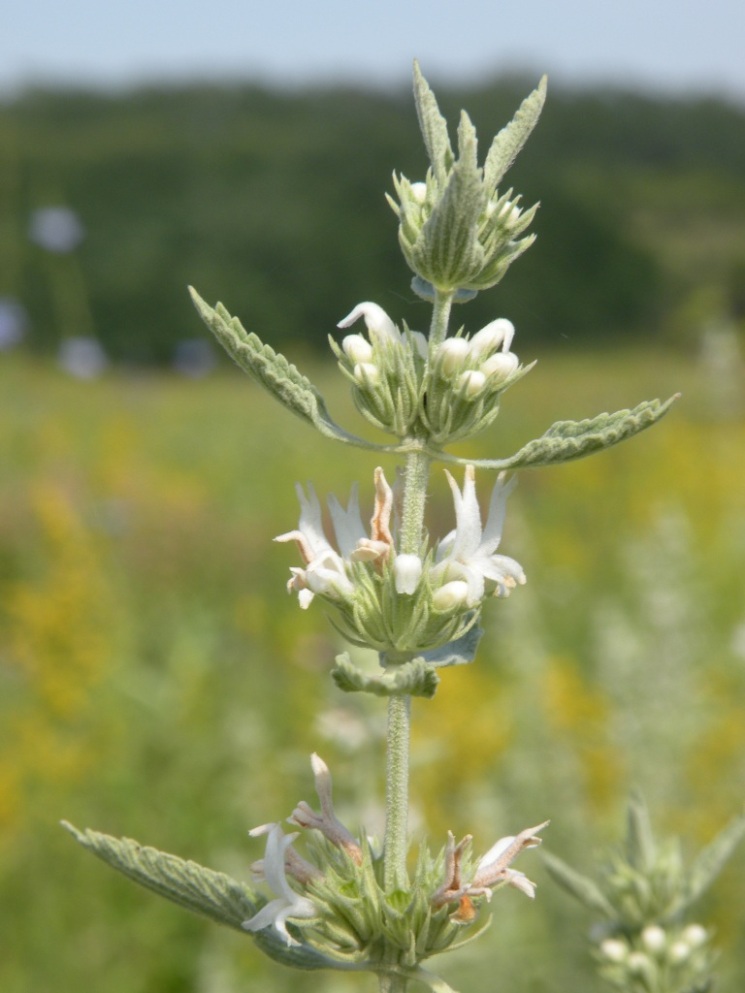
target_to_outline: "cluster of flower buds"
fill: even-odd
[[[431,352],[425,335],[405,328],[402,333],[381,307],[371,301],[358,304],[338,325],[346,329],[360,319],[364,320],[369,337],[356,333],[345,336],[340,345],[330,339],[342,371],[352,384],[352,395],[359,410],[370,422],[400,438],[412,437],[425,438],[438,447],[483,430],[497,417],[500,393],[530,369],[521,367],[517,356],[510,350],[515,331],[514,325],[505,318],[496,319],[470,337],[461,333],[444,341]]]
[[[420,123],[430,162],[425,181],[410,182],[403,176],[393,175],[397,200],[388,197],[389,203],[399,219],[399,243],[407,262],[418,278],[413,281],[414,289],[424,295],[431,292],[479,291],[495,285],[505,274],[510,264],[532,244],[534,235],[523,236],[536,214],[537,204],[524,211],[520,206],[520,197],[511,190],[500,194],[498,185],[538,120],[545,98],[546,78],[523,103],[513,121],[495,137],[482,168],[478,166],[476,132],[467,114],[462,112],[458,132],[457,157],[452,148],[446,122],[439,110],[435,97],[419,70],[415,67],[415,96]]]
[[[383,880],[383,857],[367,839],[358,841],[339,820],[333,806],[331,774],[325,762],[316,754],[310,758],[321,810],[317,812],[301,801],[287,821],[316,835],[308,838],[309,860],[292,847],[299,833],[285,835],[279,823],[265,824],[249,832],[253,837],[267,835],[265,857],[251,866],[255,876],[267,884],[274,897],[242,925],[253,933],[273,927],[288,947],[302,944],[288,929],[288,921],[302,936],[302,941],[336,960],[377,971],[386,968],[415,969],[421,960],[463,940],[463,927],[476,921],[481,900],[490,901],[493,891],[508,884],[533,898],[536,886],[521,872],[511,868],[512,861],[525,849],[541,843],[538,833],[546,824],[501,839],[478,861],[471,858],[471,835],[456,845],[451,833],[440,857],[420,857],[408,892],[387,893]]]
[[[341,370],[351,382],[353,399],[360,412],[375,426],[401,437],[411,434],[418,419],[422,396],[424,373],[428,349],[427,338],[422,334],[405,328],[403,334],[379,305],[371,302],[363,302],[357,306],[337,326],[341,328],[349,328],[360,318],[364,319],[370,340],[359,334],[349,334],[342,340],[341,349],[331,337],[331,346],[337,357]]]
[[[607,937],[598,946],[597,955],[601,975],[613,986],[628,993],[648,993],[653,990],[662,993],[707,989],[714,965],[709,933],[702,925],[693,923],[686,926],[664,927],[656,924],[648,925],[636,936]]]
[[[292,568],[287,590],[297,592],[301,607],[307,608],[317,595],[338,608],[339,628],[350,642],[373,648],[393,660],[439,647],[460,638],[476,621],[485,596],[507,596],[514,587],[525,582],[523,570],[515,560],[496,553],[500,543],[507,497],[514,483],[498,478],[492,494],[486,523],[483,527],[476,492],[474,467],[467,466],[462,491],[450,474],[446,473],[454,498],[456,527],[433,548],[422,548],[418,554],[399,551],[394,516],[394,494],[380,467],[375,470],[375,503],[369,534],[363,526],[355,487],[345,510],[333,496],[328,502],[337,548],[331,543],[324,529],[320,503],[312,487],[296,487],[302,509],[298,528],[275,538],[279,542],[296,541],[304,565]]]

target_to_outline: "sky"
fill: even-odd
[[[581,84],[601,81],[676,94],[716,93],[745,104],[745,2],[741,0],[492,0],[373,0],[208,0],[6,0],[0,18],[0,94],[9,95],[28,84],[83,85],[116,89],[142,83],[245,79],[288,86],[343,80],[377,86],[401,85],[409,78],[412,59],[417,57],[430,81],[473,83],[512,70],[547,71],[556,83]]]

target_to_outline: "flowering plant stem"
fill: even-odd
[[[385,864],[384,877],[387,889],[406,888],[408,880],[406,866],[408,809],[409,749],[411,718],[411,698],[407,696],[392,696],[388,705],[386,788]],[[400,552],[418,555],[423,537],[424,513],[429,479],[430,457],[420,452],[412,452],[407,456],[405,468]],[[436,348],[446,337],[453,294],[437,291],[435,298],[430,328],[430,348]]]

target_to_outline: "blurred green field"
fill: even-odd
[[[317,749],[331,765],[343,820],[375,830],[380,821],[383,702],[341,695],[326,675],[339,644],[317,603],[305,614],[283,590],[294,552],[270,539],[296,525],[295,479],[343,497],[354,479],[370,494],[373,463],[366,453],[336,448],[293,419],[248,381],[226,370],[196,383],[165,374],[120,374],[82,384],[19,355],[0,361],[0,936],[0,989],[5,993],[228,993],[235,991],[373,990],[373,979],[293,974],[262,958],[249,941],[155,899],[79,850],[57,825],[60,819],[131,837],[244,878],[261,850],[246,829],[288,815],[299,798],[313,799],[308,754]],[[416,833],[473,832],[477,848],[550,816],[546,845],[585,870],[596,847],[619,837],[627,790],[637,783],[647,794],[656,824],[695,851],[742,805],[745,780],[745,403],[742,370],[730,369],[729,395],[697,356],[640,350],[544,356],[529,378],[505,396],[498,426],[464,454],[504,456],[560,418],[579,418],[681,390],[683,398],[659,427],[603,455],[562,468],[524,471],[509,507],[503,550],[525,566],[529,585],[488,609],[486,637],[475,665],[447,672],[435,701],[416,703],[412,790]],[[599,988],[585,953],[586,917],[553,888],[535,855],[520,865],[540,886],[534,906],[514,890],[497,895],[490,935],[447,961],[442,973],[460,989],[588,992]],[[717,928],[724,990],[745,989],[745,853],[740,852],[700,911]],[[307,368],[344,424],[361,429],[331,365],[318,368]],[[452,508],[444,478],[436,468],[428,520],[435,534],[451,528]],[[535,358],[520,341],[521,359]]]

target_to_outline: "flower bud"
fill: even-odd
[[[685,940],[678,940],[671,945],[669,952],[669,957],[670,961],[677,964],[686,960],[689,956],[692,950],[690,945]]]
[[[708,933],[705,928],[698,924],[690,924],[682,931],[682,938],[690,947],[699,947],[705,943],[708,939]]]
[[[470,340],[470,354],[477,360],[490,354],[500,348],[504,351],[508,351],[515,334],[515,328],[511,321],[505,318],[498,318],[487,325],[475,334]]]
[[[517,369],[519,365],[519,361],[516,355],[511,352],[497,352],[491,356],[482,363],[480,370],[486,377],[494,377],[494,385],[509,378]]]
[[[355,365],[363,363],[370,363],[373,357],[373,350],[371,344],[361,335],[357,334],[353,334],[345,337],[342,341],[342,349],[350,360]]]
[[[624,962],[628,954],[628,946],[623,940],[619,939],[608,938],[603,941],[600,946],[600,951],[603,956],[610,961],[616,963]]]
[[[467,399],[471,400],[476,399],[483,390],[486,382],[486,377],[481,371],[470,370],[463,373],[458,379],[457,384],[459,392]]]
[[[425,182],[418,181],[410,184],[410,190],[415,200],[419,203],[423,204],[426,198],[427,187]]]
[[[378,366],[372,363],[363,362],[355,365],[353,373],[355,378],[361,386],[371,389],[380,384],[380,372]]]
[[[401,554],[396,557],[394,564],[395,590],[400,594],[413,594],[416,590],[422,575],[422,562],[418,555],[411,554]]]
[[[437,611],[446,612],[467,605],[469,591],[467,582],[460,580],[453,580],[445,584],[434,593],[432,599],[433,606]]]
[[[665,930],[661,927],[657,925],[651,925],[644,928],[641,934],[642,942],[647,950],[651,952],[660,952],[665,948],[667,941],[667,936]]]
[[[469,352],[469,345],[465,338],[447,338],[439,347],[436,353],[435,360],[438,370],[444,378],[450,378],[459,370],[464,363]]]

